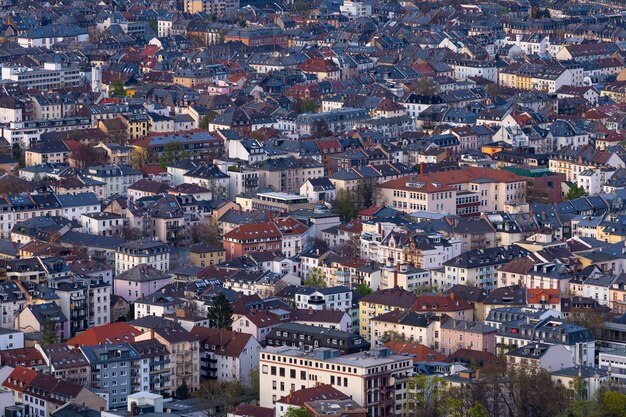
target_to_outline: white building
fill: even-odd
[[[1,327],[0,330],[0,351],[15,349],[19,349],[24,348],[24,334],[23,332]]]
[[[350,18],[355,19],[363,17],[367,17],[371,16],[372,10],[371,5],[358,1],[348,0],[344,0],[344,4],[340,6],[340,12],[341,14]]]
[[[122,245],[115,251],[115,276],[140,264],[147,264],[161,271],[169,271],[170,257],[169,248],[161,242],[156,240],[144,239],[145,240],[132,241]]]
[[[328,310],[348,310],[352,308],[352,292],[349,288],[342,286],[338,286],[330,288],[320,288],[300,287],[296,290],[295,299],[295,304],[296,308],[301,309]]]
[[[332,349],[315,349],[311,352],[289,347],[270,347],[262,350],[260,356],[260,406],[273,408],[277,400],[293,391],[313,387],[317,384],[328,384],[337,388],[367,410],[371,416],[402,414],[403,408],[406,398],[407,380],[413,372],[413,362],[409,357],[390,354],[388,348],[374,349],[367,352],[338,356],[339,351]]]
[[[111,236],[118,235],[123,225],[123,218],[119,215],[113,213],[103,212],[98,212],[96,213],[82,214],[81,218],[81,222],[83,226],[83,232],[101,236]]]

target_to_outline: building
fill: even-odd
[[[155,268],[148,264],[140,264],[115,276],[114,281],[114,292],[118,295],[125,297],[128,302],[132,303],[136,300],[152,294],[166,285],[172,282],[172,276]]]
[[[410,341],[429,347],[431,349],[439,349],[439,344],[440,322],[439,317],[431,313],[417,313],[413,311],[395,310],[380,315],[375,317],[370,320],[371,336],[371,342],[372,346],[380,346],[391,340],[396,339]]]
[[[407,213],[412,213],[416,211],[427,211],[445,214],[453,214],[463,216],[475,216],[482,212],[504,210],[509,205],[525,202],[526,188],[526,179],[504,170],[473,167],[465,167],[457,170],[437,172],[426,174],[401,177],[378,185],[381,193],[380,200],[395,209]]]
[[[442,318],[442,322],[440,326],[440,351],[447,355],[451,354],[459,349],[468,349],[488,352],[494,354],[496,353],[496,333],[497,329],[488,325],[478,322],[462,320],[446,319]]]
[[[43,332],[46,326],[53,326],[58,340],[66,340],[70,335],[69,327],[70,323],[68,319],[63,313],[60,307],[53,302],[38,304],[28,305],[15,317],[15,329],[26,333]]]
[[[165,346],[170,353],[171,374],[170,381],[171,395],[185,381],[191,393],[199,388],[200,380],[200,351],[199,341],[197,337],[183,329],[182,327],[172,324],[171,326],[155,328],[136,337],[136,341],[141,341],[155,339]]]
[[[213,329],[206,327],[195,327],[191,330],[191,334],[197,337],[200,343],[200,363],[201,375],[202,379],[216,380],[220,382],[229,382],[238,381],[247,387],[252,386],[253,371],[259,367],[259,351],[261,347],[256,338],[249,334],[231,331],[224,329]]]
[[[172,391],[170,383],[171,373],[170,353],[164,345],[155,339],[131,342],[130,345],[138,352],[139,356],[138,360],[133,361],[133,373],[131,383],[134,391],[168,394]]]
[[[571,356],[565,347],[559,343],[555,345],[535,342],[530,344],[514,349],[506,353],[507,366],[517,367],[523,370],[534,371],[546,370],[551,372],[574,366]]]
[[[243,224],[223,235],[223,243],[227,259],[231,259],[251,253],[268,252],[280,252],[282,248],[282,235],[275,223],[271,222],[266,223],[248,224]]]
[[[265,346],[291,346],[297,348],[310,349],[319,348],[330,348],[338,350],[343,354],[350,354],[369,350],[370,344],[360,336],[350,332],[296,323],[282,323],[275,327],[266,335],[265,342]]]
[[[189,254],[188,259],[191,265],[199,267],[209,267],[226,261],[226,252],[223,247],[201,243],[197,243],[189,246]]]
[[[497,278],[497,271],[499,267],[509,262],[513,259],[522,258],[529,254],[528,250],[516,245],[508,246],[473,250],[467,251],[458,256],[447,261],[443,264],[445,273],[444,282],[441,283],[441,288],[446,289],[458,284],[465,285],[475,286],[489,290],[495,289],[498,285]]]
[[[352,292],[349,287],[341,286],[318,288],[308,287],[299,287],[295,288],[294,301],[296,308],[301,309],[326,310],[338,310],[345,311],[352,308]]]
[[[24,348],[24,333],[22,332],[7,328],[0,328],[0,350],[20,349]]]
[[[38,344],[34,347],[40,352],[48,367],[51,375],[59,379],[83,386],[89,386],[91,383],[91,369],[89,363],[81,351],[63,344],[42,345]]]
[[[367,409],[369,414],[383,417],[401,414],[404,406],[407,380],[413,372],[412,360],[404,356],[392,355],[387,348],[374,349],[369,351],[342,356],[338,356],[338,350],[319,348],[309,352],[289,347],[267,347],[260,352],[260,379],[265,382],[260,385],[260,406],[272,408],[277,401],[291,391],[313,387],[319,384],[331,385],[350,397],[363,408]]]
[[[414,293],[400,288],[393,288],[391,289],[375,291],[359,300],[359,334],[368,340],[372,340],[370,325],[372,319],[388,312],[397,310],[408,311],[414,303],[417,297]]]
[[[142,264],[146,264],[161,271],[168,271],[170,255],[168,246],[161,242],[149,239],[142,239],[144,240],[132,241],[124,244],[118,247],[115,253],[115,273],[116,275]]]
[[[89,363],[91,370],[91,380],[89,384],[92,388],[96,388],[105,392],[108,394],[108,399],[109,407],[113,409],[122,408],[126,408],[128,395],[133,393],[132,385],[133,367],[133,362],[140,359],[140,354],[127,342],[103,345],[91,346],[81,346],[80,349]]]

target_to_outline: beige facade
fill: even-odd
[[[173,391],[185,382],[191,392],[195,391],[199,388],[200,382],[200,357],[199,342],[196,337],[181,328],[164,328],[146,332],[135,338],[136,341],[147,340],[154,338],[164,345],[170,353],[170,364],[171,370],[170,385]]]
[[[319,384],[328,384],[336,387],[366,409],[370,415],[382,417],[394,416],[402,414],[406,393],[405,383],[413,371],[413,363],[410,357],[395,355],[384,355],[388,350],[376,350],[324,359],[295,348],[284,347],[270,348],[260,351],[260,406],[272,408],[277,400],[293,391],[313,387]],[[378,395],[371,395],[374,389]]]

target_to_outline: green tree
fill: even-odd
[[[53,320],[48,319],[45,324],[42,333],[41,345],[46,345],[58,343],[58,337],[56,329],[56,324]]]
[[[359,295],[364,296],[368,295],[372,293],[372,289],[366,284],[364,283],[360,283],[355,289],[358,294],[359,292]]]
[[[120,79],[116,79],[111,83],[109,91],[111,97],[121,97],[125,96],[125,91],[124,86],[121,80]]]
[[[208,129],[209,124],[214,120],[217,115],[218,114],[214,111],[209,111],[204,115],[200,121],[199,126],[202,129]]]
[[[606,411],[606,417],[626,417],[626,395],[616,391],[607,391],[604,395],[602,401]]]
[[[183,144],[178,142],[171,142],[166,144],[164,148],[163,153],[159,161],[160,166],[165,169],[171,164],[178,161],[189,157],[191,155],[184,148]]]
[[[175,393],[175,397],[182,400],[187,399],[189,395],[189,389],[188,387],[185,379],[184,378],[180,386],[176,388]]]
[[[318,105],[315,100],[308,99],[302,98],[298,98],[295,104],[294,109],[297,113],[301,114],[302,113],[309,113],[316,112],[318,108]]]
[[[292,6],[292,10],[293,12],[298,14],[303,17],[307,16],[308,15],[310,10],[309,7],[308,3],[304,0],[295,0]]]
[[[489,417],[489,415],[488,411],[485,407],[485,406],[478,402],[476,402],[469,408],[468,413],[468,417]]]
[[[306,278],[303,282],[303,286],[309,286],[313,287],[320,288],[326,287],[326,280],[324,275],[321,269],[314,267],[309,270]]]
[[[340,189],[336,194],[336,196],[332,203],[333,211],[341,216],[342,219],[345,223],[355,218],[358,213],[358,204],[356,196],[354,192],[342,189]]]
[[[25,158],[23,150],[21,146],[18,142],[15,142],[12,147],[12,156],[14,160],[18,162],[20,168],[24,167],[25,165]]]
[[[250,393],[253,399],[254,398],[259,398],[260,392],[260,377],[259,366],[252,368],[249,373],[250,381]]]
[[[191,226],[189,230],[191,238],[191,243],[202,243],[222,246],[221,236],[217,222],[201,221]]]
[[[208,308],[207,317],[211,328],[230,329],[232,326],[233,321],[232,314],[233,314],[231,305],[224,293],[219,293],[213,300],[212,305]]]
[[[310,414],[302,407],[294,408],[296,407],[289,407],[283,415],[285,417],[310,417]]]
[[[566,198],[567,200],[571,200],[579,198],[588,195],[583,187],[579,187],[577,184],[573,184],[566,194]]]
[[[140,147],[136,147],[133,149],[132,160],[132,166],[137,169],[141,168],[147,164],[149,160],[149,153],[147,148]]]

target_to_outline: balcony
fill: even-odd
[[[325,302],[324,298],[320,297],[310,297],[308,301],[308,304],[317,305],[323,305]]]

